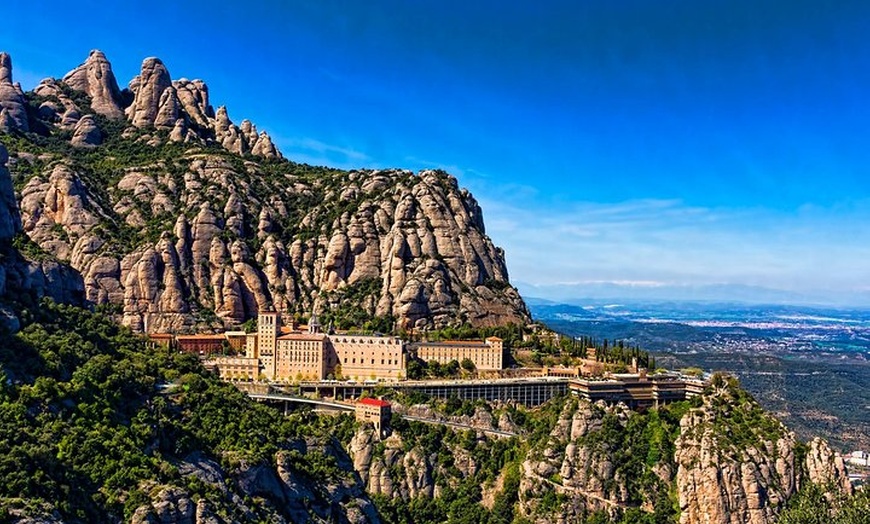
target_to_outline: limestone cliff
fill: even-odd
[[[627,511],[660,512],[659,519],[673,518],[668,507],[669,488],[673,479],[674,469],[668,456],[670,431],[675,425],[669,412],[664,412],[653,421],[620,405],[610,406],[571,399],[565,403],[548,436],[533,447],[522,464],[522,474],[519,491],[521,513],[534,522],[582,523],[597,512],[613,516]],[[650,442],[648,434],[658,432],[661,440]]]
[[[365,170],[343,171],[286,162],[269,137],[246,120],[236,127],[225,108],[212,109],[207,85],[199,80],[172,80],[164,62],[149,57],[127,89],[120,91],[105,55],[96,51],[62,80],[46,79],[31,93],[9,93],[8,99],[27,104],[24,120],[7,118],[10,135],[0,135],[11,151],[10,167],[19,193],[23,230],[32,241],[82,274],[86,298],[94,304],[114,304],[123,322],[136,330],[180,330],[241,323],[267,308],[290,313],[359,310],[356,318],[393,317],[403,327],[439,326],[468,322],[477,326],[527,322],[529,314],[517,291],[509,284],[504,255],[485,234],[482,212],[475,199],[448,174],[438,171]],[[5,55],[1,81],[11,85],[11,63]]]
[[[493,444],[480,430],[497,429],[504,431],[518,430],[508,413],[502,411],[494,413],[490,407],[478,407],[473,414],[449,417],[440,413],[426,405],[404,407],[394,403],[395,411],[424,419],[445,421],[469,428],[464,438],[460,438],[454,429],[446,429],[442,426],[416,426],[416,430],[422,431],[425,438],[420,439],[420,434],[410,429],[394,430],[387,439],[380,440],[371,427],[364,426],[358,429],[346,447],[354,468],[369,495],[378,495],[407,502],[420,497],[440,497],[446,488],[454,488],[463,481],[475,481],[486,467],[480,456]],[[436,434],[445,438],[441,439],[430,438]]]
[[[80,275],[65,264],[61,263],[49,256],[34,256],[29,257],[13,247],[13,239],[20,238],[22,224],[10,174],[6,167],[8,160],[8,153],[5,147],[0,143],[0,328],[15,332],[19,326],[19,321],[9,308],[3,305],[5,295],[13,296],[20,302],[29,301],[33,302],[43,297],[49,297],[58,302],[74,304],[84,304],[84,287]]]
[[[852,494],[844,464],[820,438],[804,445],[774,417],[764,412],[752,398],[734,385],[725,385],[704,396],[700,406],[689,410],[684,403],[645,414],[635,413],[620,405],[610,406],[574,400],[567,401],[547,438],[533,446],[523,464],[519,493],[521,513],[536,522],[580,523],[599,512],[610,516],[653,513],[656,519],[677,520],[682,523],[773,524],[785,505],[807,482],[818,486],[831,496]]]
[[[762,409],[742,391],[724,384],[704,399],[704,405],[687,413],[681,422],[680,435],[676,442],[677,483],[681,513],[680,522],[686,524],[698,522],[765,524],[772,523],[787,501],[807,482],[814,483],[830,494],[851,494],[851,488],[842,459],[835,456],[825,441],[816,438],[805,447],[797,441],[795,435]]]

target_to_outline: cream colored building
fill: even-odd
[[[226,380],[233,380],[252,381],[258,379],[260,372],[260,359],[243,357],[217,357],[203,363],[206,365],[214,365],[218,370],[220,378]]]
[[[391,416],[391,404],[385,400],[370,398],[362,398],[357,401],[355,405],[355,419],[361,422],[373,424],[380,439],[389,432],[389,427]]]
[[[405,368],[405,346],[403,341],[397,337],[356,335],[328,335],[328,343],[330,347],[329,362],[330,373],[335,373],[339,370],[342,377],[357,380],[381,379],[392,380],[398,380],[404,378]]]
[[[297,381],[304,380],[321,380],[327,376],[327,335],[316,333],[291,333],[277,338],[275,357],[275,373],[273,380]]]
[[[460,363],[465,359],[471,360],[477,370],[500,370],[504,368],[504,345],[503,340],[497,337],[490,337],[483,341],[470,341],[466,340],[434,342],[422,342],[415,345],[417,358],[426,362],[436,361],[443,365],[455,360]]]
[[[280,314],[272,312],[259,314],[257,332],[245,336],[245,358],[258,360],[263,377],[268,380],[288,381],[321,380],[331,376],[360,380],[378,379],[395,380],[404,378],[405,368],[405,344],[400,338],[360,335],[327,335],[322,333],[316,315],[312,315],[306,333],[283,329]]]

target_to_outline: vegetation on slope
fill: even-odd
[[[273,518],[278,510],[267,503],[250,505],[260,513],[246,515],[211,485],[181,473],[178,466],[194,451],[214,459],[228,473],[257,464],[274,465],[277,453],[289,457],[293,473],[314,487],[315,494],[323,494],[323,484],[349,480],[354,474],[328,454],[309,448],[305,454],[294,451],[300,439],[316,437],[327,441],[332,436],[347,445],[356,427],[350,416],[322,417],[304,411],[286,416],[266,406],[251,403],[244,395],[205,373],[195,358],[148,347],[143,340],[98,314],[45,301],[37,307],[19,311],[25,327],[17,334],[0,336],[0,492],[0,509],[35,513],[54,510],[67,522],[112,522],[127,519],[153,496],[154,486],[174,485],[215,505],[216,514],[226,521]],[[523,462],[552,446],[553,431],[563,414],[576,409],[576,399],[559,398],[536,410],[505,406],[497,407],[454,400],[436,403],[439,410],[448,415],[470,415],[480,408],[507,413],[526,436],[497,440],[478,438],[474,433],[395,419],[394,430],[402,436],[406,452],[417,447],[433,461],[432,481],[438,488],[438,497],[395,498],[373,497],[384,522],[527,523],[520,509]],[[607,457],[625,485],[631,507],[604,513],[583,514],[581,522],[677,522],[673,485],[664,482],[655,470],[674,466],[674,445],[681,417],[691,404],[678,402],[665,408],[623,417],[613,412],[599,413],[601,423],[573,443]],[[869,504],[866,493],[846,502],[828,502],[810,487],[791,502],[780,522],[816,522],[833,509],[836,523],[861,523]],[[728,441],[738,447],[761,429],[754,410],[728,409]],[[547,486],[536,497],[529,519],[550,518],[563,512],[569,498]],[[470,475],[461,474],[452,449],[462,449],[477,466]],[[558,485],[563,479],[555,476],[548,481]]]
[[[137,507],[148,501],[149,489],[156,484],[182,486],[196,498],[203,497],[217,505],[217,514],[227,520],[245,519],[225,496],[214,492],[214,487],[179,473],[178,464],[189,453],[200,452],[217,460],[227,472],[245,465],[274,464],[277,451],[290,449],[295,440],[304,437],[335,435],[352,430],[353,422],[349,417],[322,419],[306,413],[285,417],[273,409],[250,402],[242,393],[205,373],[195,357],[148,348],[143,340],[102,316],[45,301],[39,308],[21,311],[25,326],[19,334],[0,337],[0,514],[12,508],[55,508],[67,522],[112,522],[128,520]],[[304,454],[290,453],[295,473],[315,484],[348,475],[330,457],[314,450]],[[265,519],[270,514],[267,507],[256,505]]]
[[[866,489],[860,491],[853,497],[844,500],[828,498],[820,487],[813,485],[808,485],[797,494],[789,503],[786,509],[779,517],[778,524],[865,524],[870,523],[870,490]]]

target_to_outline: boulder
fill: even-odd
[[[102,134],[92,115],[85,115],[79,119],[76,125],[71,142],[75,147],[93,147],[102,144]]]

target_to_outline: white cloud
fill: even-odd
[[[867,203],[829,209],[805,207],[790,213],[759,209],[712,209],[690,206],[674,200],[639,200],[608,204],[584,202],[562,207],[525,205],[514,200],[496,199],[477,191],[486,214],[487,232],[497,244],[505,248],[511,277],[518,281],[544,285],[569,282],[656,285],[736,284],[793,290],[822,289],[848,291],[870,286],[870,207]]]
[[[330,158],[336,156],[342,157],[347,161],[356,161],[360,163],[365,163],[371,160],[369,156],[352,148],[339,146],[308,138],[280,139],[281,146],[286,149],[285,155],[291,156],[294,151],[309,155],[316,153],[326,158]]]

